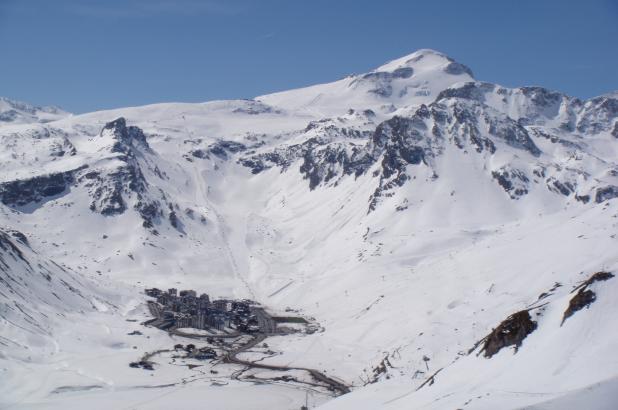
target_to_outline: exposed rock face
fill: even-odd
[[[66,194],[73,183],[78,172],[86,168],[85,166],[71,171],[46,175],[37,176],[32,178],[7,182],[0,184],[0,201],[5,205],[15,208],[21,207],[33,203],[37,203]]]
[[[540,87],[524,87],[512,89],[508,89],[494,84],[481,82],[469,82],[454,86],[441,92],[437,99],[456,98],[475,101],[491,107],[506,114],[523,126],[542,125],[549,119],[563,121],[562,127],[571,131],[575,128],[574,123],[576,117],[582,106],[581,101],[557,92]]]
[[[282,114],[282,111],[271,106],[258,101],[252,100],[246,100],[243,107],[236,108],[233,112],[235,113],[255,115],[264,114]]]
[[[529,130],[530,133],[536,137],[543,138],[555,144],[563,145],[563,147],[575,150],[582,150],[584,149],[582,145],[559,137],[557,136],[541,130],[535,127],[531,127]]]
[[[190,153],[193,157],[201,159],[209,159],[210,157],[207,151],[202,149],[196,149],[191,151],[190,152]]]
[[[0,231],[0,250],[4,251],[4,253],[8,253],[14,255],[20,260],[25,261],[24,256],[22,252],[17,245],[13,243],[13,240],[9,234],[3,231]],[[0,254],[0,265],[3,270],[8,268],[7,262],[5,262],[3,254]],[[24,239],[26,235],[23,235],[20,231],[19,233]],[[27,238],[26,243],[27,245]]]
[[[245,145],[237,142],[220,140],[212,144],[208,147],[206,155],[211,154],[224,160],[228,159],[229,154],[234,154],[246,150],[247,148]]]
[[[441,154],[443,148],[441,138],[432,133],[427,135],[428,126],[424,120],[430,116],[427,107],[423,106],[410,118],[395,117],[379,125],[368,145],[369,156],[373,161],[379,163],[379,178],[378,186],[369,200],[369,211],[375,210],[380,198],[389,195],[385,192],[402,185],[411,178],[406,169],[410,165],[421,165],[430,166],[434,157]]]
[[[158,220],[163,216],[163,212],[159,201],[153,200],[140,200],[135,207],[139,213],[142,218],[144,227],[149,229],[154,227]]]
[[[590,289],[587,288],[593,284],[593,283],[608,280],[614,277],[613,273],[601,271],[594,274],[580,285],[573,290],[573,292],[578,291],[569,302],[569,306],[564,312],[561,326],[571,316],[578,311],[588,307],[594,302],[596,301],[596,293]]]
[[[246,151],[249,148],[244,144],[235,141],[223,140],[219,140],[205,147],[192,149],[189,153],[191,157],[200,159],[213,159],[228,160],[233,155],[240,152]],[[185,155],[185,159],[191,160],[191,158]],[[196,145],[202,142],[201,141],[195,141]]]
[[[101,135],[107,133],[111,133],[116,141],[112,148],[112,152],[115,152],[124,154],[131,158],[135,157],[136,150],[150,150],[146,137],[142,130],[138,127],[134,126],[127,126],[125,118],[121,117],[106,124],[101,131]]]
[[[360,149],[343,144],[334,143],[326,144],[320,144],[317,140],[313,139],[303,144],[303,151],[302,162],[299,170],[309,182],[309,188],[313,190],[322,182],[326,183],[332,180],[336,177],[353,174],[358,176],[365,172],[367,166],[372,163],[368,160],[367,154]]]
[[[513,199],[517,199],[529,192],[527,188],[529,181],[528,177],[521,170],[513,169],[506,167],[502,167],[501,169],[492,172],[492,176],[509,195]]]
[[[541,152],[540,150],[532,140],[526,129],[516,122],[505,116],[485,116],[486,122],[489,126],[489,134],[503,141],[512,147],[524,150],[536,157],[540,156]]]
[[[439,176],[433,169],[435,161],[445,152],[447,145],[452,144],[465,153],[471,149],[481,155],[491,155],[500,149],[501,143],[538,158],[541,153],[526,129],[516,121],[479,102],[443,96],[428,106],[422,105],[409,117],[396,116],[378,125],[376,129],[364,145],[346,141],[351,132],[335,142],[330,138],[313,137],[301,144],[290,146],[285,150],[280,149],[243,158],[238,162],[250,168],[254,174],[276,165],[285,170],[297,159],[302,160],[299,170],[309,181],[309,188],[314,189],[321,184],[331,182],[348,175],[360,176],[376,165],[379,177],[378,186],[370,199],[370,211],[376,208],[380,197],[388,196],[385,192],[404,185],[412,176],[408,166],[425,166],[433,170],[433,179]],[[494,171],[491,175],[514,200],[528,193],[529,177],[521,170],[509,169],[505,166]],[[327,135],[327,127],[320,131]],[[306,131],[315,128],[310,126]]]
[[[76,155],[77,151],[71,142],[65,137],[61,142],[55,143],[50,151],[50,156],[57,157],[62,157],[66,155],[71,156]]]
[[[331,181],[335,176],[350,175],[360,175],[365,171],[364,158],[368,153],[356,142],[347,143],[339,140],[363,140],[369,137],[372,133],[356,129],[326,124],[330,119],[322,122],[312,122],[305,128],[304,133],[316,133],[320,136],[307,138],[303,143],[290,145],[284,148],[277,148],[271,151],[254,154],[247,152],[247,156],[239,157],[238,162],[244,166],[250,168],[253,174],[257,174],[267,169],[278,167],[283,171],[287,170],[296,161],[302,160],[299,170],[309,181],[310,188],[313,189],[326,180]],[[371,112],[362,114],[371,116]]]
[[[83,175],[80,181],[89,191],[92,198],[90,209],[107,216],[111,216],[124,213],[128,206],[128,197],[136,196],[138,204],[146,192],[148,185],[141,169],[140,158],[151,151],[144,133],[138,126],[127,126],[125,119],[121,117],[105,125],[101,132],[101,136],[110,135],[114,141],[111,152],[121,154],[118,158],[121,162],[120,166],[110,169],[93,170]]]
[[[90,206],[91,210],[108,216],[122,214],[127,208],[127,202],[122,195],[128,196],[136,194],[140,197],[144,194],[147,184],[140,168],[134,164],[127,163],[127,164],[114,169],[110,171],[92,171],[84,175],[80,180],[90,190],[92,199]]]
[[[447,74],[456,75],[467,74],[471,77],[474,77],[472,70],[468,67],[460,63],[453,61],[447,65],[444,70]]]
[[[481,350],[486,358],[490,358],[504,348],[511,346],[515,346],[515,353],[521,345],[524,339],[537,328],[537,323],[532,320],[529,311],[525,310],[516,313],[510,316],[505,320],[484,339],[483,346]]]
[[[561,182],[553,177],[549,177],[546,182],[549,190],[559,193],[565,196],[571,195],[575,190],[574,185],[570,182]]]
[[[252,156],[248,158],[241,158],[238,160],[240,164],[251,169],[252,174],[258,174],[265,170],[269,169],[275,166],[279,167],[283,170],[287,169],[293,161],[297,159],[297,155],[287,155],[290,150],[275,150],[275,151]]]
[[[540,87],[522,87],[518,89],[523,96],[527,97],[526,101],[533,107],[535,112],[546,112],[555,113],[558,106],[559,107],[566,97],[564,94]]]
[[[119,118],[106,124],[99,133],[100,137],[110,137],[112,141],[110,152],[118,155],[113,157],[114,165],[97,166],[85,170],[81,168],[73,172],[56,176],[42,184],[39,180],[34,181],[33,187],[44,186],[48,187],[41,194],[61,192],[70,184],[87,190],[91,200],[89,207],[91,211],[110,217],[122,214],[131,208],[135,209],[142,218],[144,227],[155,231],[154,226],[159,223],[164,214],[165,195],[158,189],[153,189],[147,180],[144,169],[161,178],[165,177],[156,165],[150,165],[156,163],[155,154],[148,144],[146,134],[137,126],[128,126],[124,118]],[[30,195],[31,190],[22,191],[22,202],[31,197],[36,199],[37,195]],[[178,226],[179,218],[170,216],[170,221],[174,220]],[[24,181],[17,181],[18,185]]]
[[[618,187],[616,186],[606,186],[608,187],[599,188],[596,190],[595,197],[595,203],[599,203],[618,197]]]
[[[18,111],[12,109],[4,112],[0,113],[0,121],[5,122],[13,122],[17,119],[19,118],[20,114]]]
[[[576,129],[581,133],[586,133],[597,134],[603,131],[615,130],[616,124],[612,127],[612,122],[618,118],[618,98],[607,96],[601,96],[588,101],[583,106],[579,120],[576,125]]]
[[[370,87],[369,92],[381,97],[390,97],[393,92],[393,88],[391,84],[392,81],[398,79],[406,79],[412,77],[414,70],[412,67],[400,67],[391,72],[385,71],[379,71],[368,73],[354,80],[349,86],[354,87],[361,85],[367,85]]]
[[[458,98],[472,100],[482,103],[485,103],[485,94],[494,91],[497,87],[496,85],[482,82],[469,82],[460,86],[449,88],[443,91],[437,96],[436,100],[440,100],[450,98]]]

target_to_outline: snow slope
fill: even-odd
[[[617,278],[591,284],[597,300],[561,323],[576,286],[599,270],[616,273],[618,213],[618,101],[612,93],[585,101],[538,87],[507,88],[474,80],[469,68],[434,50],[421,50],[368,72],[326,84],[242,100],[187,104],[159,104],[69,116],[52,121],[4,124],[0,129],[0,220],[6,243],[0,295],[3,334],[0,366],[5,374],[0,404],[14,408],[58,408],[96,402],[102,407],[163,408],[181,400],[183,408],[199,407],[201,392],[224,408],[255,408],[255,400],[269,400],[256,408],[299,408],[306,398],[306,390],[290,385],[250,385],[236,381],[216,388],[219,379],[163,362],[155,373],[137,373],[126,364],[142,354],[176,342],[162,332],[137,326],[147,315],[140,292],[146,286],[193,288],[218,296],[252,298],[276,313],[291,308],[319,323],[321,332],[268,338],[274,356],[257,350],[246,355],[270,363],[316,368],[353,386],[353,392],[329,402],[327,392],[316,392],[314,403],[328,409],[374,408],[565,408],[565,404],[588,403],[600,409],[615,401],[617,331],[611,321],[616,312]],[[511,346],[486,359],[476,344],[513,313],[529,308],[536,327],[515,352]],[[38,346],[36,361],[24,353],[31,344]],[[27,239],[27,244],[10,235],[17,230]],[[126,335],[137,328],[145,331],[143,336]],[[49,282],[42,271],[59,279]]]
[[[472,70],[437,51],[425,49],[392,61],[368,73],[350,76],[332,83],[323,84],[256,97],[256,101],[279,107],[285,107],[288,111],[316,116],[320,118],[343,115],[350,109],[362,111],[368,109],[380,114],[388,116],[401,107],[431,102],[443,90],[454,84],[473,80]]]
[[[15,101],[4,97],[0,97],[0,126],[8,124],[34,123],[38,122],[45,123],[57,120],[66,117],[70,114],[57,107],[51,106],[40,107],[21,102]]]

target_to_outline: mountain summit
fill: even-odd
[[[350,76],[335,82],[258,97],[255,99],[268,104],[303,111],[319,112],[324,115],[343,113],[345,109],[371,109],[379,111],[391,111],[402,105],[428,103],[432,101],[440,91],[456,83],[474,80],[470,69],[441,53],[426,49],[392,61],[368,73]]]

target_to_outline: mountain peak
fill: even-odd
[[[277,107],[285,107],[292,110],[300,109],[314,113],[318,112],[325,115],[338,115],[345,112],[350,108],[360,110],[371,109],[377,112],[390,112],[395,108],[432,102],[440,92],[456,83],[474,81],[473,73],[468,67],[455,61],[443,53],[428,49],[422,49],[413,53],[387,63],[367,73],[350,76],[338,81],[256,97],[258,101]]]
[[[100,136],[104,137],[110,135],[116,141],[112,147],[112,151],[127,154],[132,154],[132,147],[137,144],[149,149],[146,137],[142,130],[136,126],[127,126],[126,120],[123,116],[105,124],[100,133]]]
[[[460,75],[467,74],[471,79],[475,79],[472,72],[467,66],[457,62],[453,59],[445,54],[435,50],[429,49],[420,49],[412,53],[389,62],[379,67],[374,71],[392,71],[399,70],[403,68],[412,68],[419,71],[441,70],[452,75]]]
[[[383,70],[393,69],[403,65],[407,65],[421,60],[425,58],[429,58],[434,57],[439,59],[448,60],[452,60],[445,54],[435,50],[431,49],[419,49],[409,54],[399,57],[388,62],[378,68],[379,69],[385,69]]]

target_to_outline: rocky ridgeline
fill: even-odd
[[[174,205],[167,200],[168,196],[155,184],[149,183],[144,171],[147,170],[151,178],[166,179],[165,175],[160,171],[157,165],[158,157],[149,145],[143,130],[135,126],[127,126],[125,119],[121,117],[105,125],[100,133],[101,137],[110,136],[114,142],[110,151],[119,154],[116,158],[121,164],[111,169],[95,170],[83,175],[82,181],[89,190],[92,201],[90,205],[91,210],[109,216],[122,214],[131,206],[138,212],[142,219],[144,227],[157,234],[156,225],[160,224],[166,218],[173,227],[182,231],[182,222],[176,211]]]
[[[30,204],[40,204],[48,200],[60,197],[69,192],[70,188],[75,182],[77,174],[88,166],[84,166],[76,169],[64,172],[38,176],[30,178],[6,182],[0,184],[0,200],[3,204],[15,209],[19,209],[25,207]]]
[[[415,64],[438,56],[445,62],[435,68],[442,74],[473,78],[470,69],[436,52],[423,52],[410,59],[361,75],[348,77],[345,90],[383,100],[384,106],[354,109],[339,117],[313,118],[305,128],[273,135],[246,135],[242,141],[223,138],[216,140],[186,139],[185,161],[235,161],[257,175],[275,167],[282,172],[299,172],[306,181],[310,190],[337,186],[343,178],[371,177],[372,190],[368,202],[368,212],[372,211],[401,188],[415,180],[431,183],[451,176],[446,163],[472,162],[487,181],[502,190],[506,198],[519,201],[537,191],[543,191],[582,203],[598,203],[618,197],[618,166],[591,148],[590,138],[618,138],[618,93],[602,96],[585,101],[539,87],[506,88],[493,84],[474,81],[458,83],[436,93],[436,99],[425,104],[408,106],[398,93],[431,88],[414,80],[424,68]],[[107,158],[50,174],[25,177],[0,183],[0,202],[18,211],[35,209],[47,201],[60,198],[76,189],[87,189],[90,210],[109,217],[121,215],[131,208],[140,214],[144,227],[156,233],[156,226],[166,221],[182,233],[183,218],[190,210],[182,212],[165,191],[164,161],[149,145],[147,136],[141,128],[129,125],[122,117],[106,124],[96,138],[110,140]],[[41,149],[40,154],[52,159],[78,155],[67,133],[46,125],[38,124],[22,132],[49,145],[47,150]],[[232,119],[268,115],[274,122],[288,111],[259,101],[247,100],[224,105]],[[12,147],[21,144],[19,132],[15,135],[4,135],[2,142]],[[21,145],[24,166],[29,166],[26,149]],[[390,119],[380,122],[378,112]],[[451,186],[452,191],[460,191],[459,186]]]
[[[140,128],[133,126],[127,126],[125,118],[120,118],[105,125],[100,134],[101,139],[111,135],[113,142],[111,152],[119,154],[116,159],[120,161],[119,165],[110,169],[101,170],[97,169],[84,174],[80,180],[89,191],[91,199],[90,210],[109,216],[121,214],[126,211],[130,197],[135,196],[138,202],[141,203],[148,186],[140,166],[140,160],[145,153],[151,152],[144,133]],[[151,225],[156,212],[150,212],[147,219]]]
[[[592,199],[598,203],[618,196],[618,172],[610,166],[606,172],[612,183],[597,181],[589,187],[590,174],[585,170],[552,163],[550,158],[542,152],[535,140],[547,140],[572,151],[574,155],[585,154],[585,142],[573,142],[585,138],[579,134],[593,134],[618,129],[618,100],[608,97],[600,97],[585,102],[539,87],[508,89],[487,83],[471,82],[442,91],[433,103],[421,106],[409,116],[396,116],[376,126],[374,131],[366,136],[357,130],[339,128],[336,133],[339,138],[333,138],[332,128],[322,127],[316,137],[312,124],[305,131],[308,137],[303,143],[271,149],[254,154],[247,152],[239,157],[238,162],[257,174],[276,166],[286,172],[295,164],[298,170],[307,179],[312,190],[321,185],[335,186],[340,178],[352,175],[357,177],[371,171],[378,179],[376,188],[370,199],[369,210],[374,210],[382,198],[414,177],[414,167],[429,167],[434,180],[440,177],[435,165],[451,145],[466,155],[476,153],[487,170],[487,177],[493,179],[511,199],[517,200],[530,192],[532,184],[539,184],[551,192],[586,203]],[[492,167],[490,158],[498,152],[509,152],[513,158],[525,158],[525,167],[514,162]],[[388,80],[407,73],[391,73],[387,76],[371,72],[371,81]],[[566,133],[574,133],[575,138],[567,139],[557,136]],[[547,124],[557,124],[555,135]],[[358,138],[364,137],[365,144],[359,144]],[[517,110],[507,108],[517,104]]]
[[[44,123],[59,119],[70,114],[58,108],[53,106],[40,107],[2,97],[0,97],[0,124],[5,123]]]
[[[106,164],[102,166],[85,164],[77,168],[65,171],[0,183],[0,201],[5,205],[19,211],[42,206],[45,202],[62,197],[70,193],[72,189],[85,189],[91,199],[88,209],[106,216],[122,215],[129,208],[135,209],[142,218],[144,227],[156,232],[155,226],[166,218],[173,227],[182,230],[182,222],[173,205],[162,190],[148,182],[144,169],[153,178],[164,179],[165,175],[159,171],[157,164],[157,155],[149,146],[146,135],[138,126],[127,126],[125,118],[119,118],[103,126],[98,138],[111,138],[110,156],[107,161],[112,162],[113,166]],[[71,155],[75,155],[76,151],[74,145],[69,145]]]

